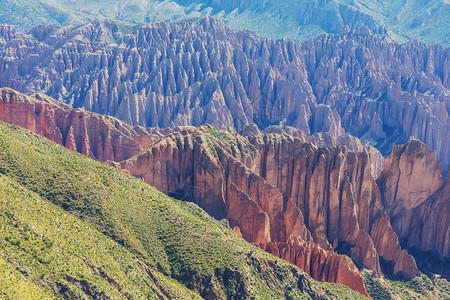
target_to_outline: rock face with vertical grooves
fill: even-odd
[[[270,253],[294,264],[309,274],[314,278],[318,280],[344,284],[366,296],[368,296],[363,283],[359,272],[355,265],[349,257],[345,255],[341,255],[331,250],[325,250],[313,242],[299,239],[295,240],[291,239],[286,242],[282,242],[278,243],[270,242],[266,244],[259,244],[258,246]]]
[[[47,26],[40,26],[26,34],[17,32],[10,26],[0,26],[0,86],[7,86],[26,93],[41,91],[57,99],[91,111],[116,117],[130,124],[148,127],[171,127],[179,125],[199,126],[208,122],[218,128],[239,130],[254,123],[261,129],[274,125],[295,127],[309,134],[324,132],[337,139],[347,133],[360,138],[363,144],[371,143],[384,154],[389,154],[392,144],[406,143],[411,136],[417,138],[436,151],[439,160],[448,166],[450,154],[449,134],[450,86],[450,50],[439,45],[429,46],[415,41],[400,45],[361,29],[342,35],[322,36],[300,45],[290,40],[273,41],[246,31],[234,32],[212,18],[206,18],[194,23],[152,24],[139,28],[131,34],[123,35],[118,25],[110,21],[100,21],[79,27],[53,29]]]
[[[166,128],[162,129],[154,128],[144,128],[140,126],[131,126],[115,118],[89,112],[83,109],[75,109],[43,94],[36,94],[28,96],[8,88],[0,88],[0,120],[12,124],[17,125],[32,131],[68,148],[103,162],[109,160],[117,162],[127,159],[145,149],[169,133],[183,129],[183,127]],[[368,146],[363,146],[358,139],[349,134],[337,139],[328,134],[316,133],[310,136],[298,129],[291,127],[272,126],[266,129],[265,132],[290,134],[304,141],[308,141],[318,146],[334,146],[342,144],[356,151],[361,151],[365,149],[370,153],[374,175],[378,176],[384,165],[384,158],[375,148]],[[248,126],[240,133],[245,134],[252,131],[259,132],[256,126]]]
[[[303,144],[297,139],[291,139],[274,135],[261,134],[248,137],[251,144],[259,148],[260,157],[256,161],[253,169],[272,185],[277,187],[286,198],[291,200],[302,210],[307,228],[311,231],[314,241],[326,249],[334,249],[347,254],[360,264],[380,274],[379,257],[398,267],[393,274],[402,275],[410,280],[419,274],[413,258],[408,255],[408,267],[415,272],[404,272],[405,264],[401,265],[398,259],[401,249],[398,239],[390,224],[389,218],[385,215],[378,188],[372,176],[370,158],[368,151],[358,152],[353,152],[344,147],[315,148],[308,144]]]
[[[410,247],[414,247],[423,251],[433,251],[443,258],[450,258],[450,194],[449,183],[444,181],[441,175],[442,164],[436,160],[436,153],[418,140],[413,140],[405,145],[394,147],[392,154],[387,159],[385,168],[378,179],[383,201],[391,220],[394,229],[400,238]]]
[[[372,176],[369,152],[352,152],[344,147],[319,148],[290,135],[247,131],[245,136],[219,131],[209,126],[203,126],[167,135],[140,155],[116,165],[172,196],[196,203],[218,219],[227,219],[231,227],[246,240],[303,268],[317,279],[325,279],[346,284],[363,293],[362,284],[355,284],[360,276],[348,258],[380,275],[380,257],[396,267],[394,273],[410,279],[419,274],[414,259],[406,251],[401,261],[397,257],[402,251],[396,234],[391,227],[389,219],[384,213],[378,188]],[[331,265],[339,266],[342,270],[337,273]],[[338,255],[335,250],[348,256]]]
[[[348,285],[363,294],[367,295],[361,275],[349,257],[335,253],[331,247],[324,248],[313,242],[313,237],[305,225],[302,212],[292,201],[287,199],[278,189],[252,170],[256,160],[260,155],[257,149],[245,137],[218,131],[209,125],[169,134],[140,155],[123,162],[116,166],[125,170],[172,196],[194,202],[218,219],[227,219],[231,227],[246,240],[301,267],[318,280],[327,280]],[[290,248],[290,254],[280,250],[274,251],[285,244]]]
[[[101,161],[111,160],[116,161],[127,159],[138,153],[160,138],[162,134],[155,130],[151,131],[138,126],[133,127],[117,119],[89,112],[83,109],[74,109],[44,95],[39,94],[29,97],[8,88],[1,88],[0,93],[0,120],[5,122],[23,127],[47,138],[72,150]]]
[[[442,257],[448,257],[449,210],[449,186],[440,176],[441,164],[436,161],[435,153],[415,139],[404,146],[395,146],[376,185],[372,175],[374,152],[351,138],[348,143],[355,151],[342,147],[336,147],[337,141],[327,134],[314,134],[310,137],[296,128],[273,126],[261,132],[254,126],[247,127],[238,134],[219,131],[209,126],[160,130],[132,127],[113,118],[73,109],[46,96],[37,94],[32,98],[6,88],[0,90],[0,119],[27,128],[71,149],[100,160],[120,160],[123,155],[132,156],[145,147],[151,148],[139,156],[117,165],[173,196],[187,200],[195,201],[218,219],[226,218],[235,232],[254,244],[303,268],[317,279],[343,283],[363,293],[357,272],[348,256],[358,263],[380,274],[380,257],[391,266],[392,273],[411,279],[419,274],[413,258],[400,247],[399,237],[407,246],[438,253]],[[107,143],[106,136],[117,137],[122,143]],[[90,146],[93,140],[99,143],[96,148]],[[339,255],[335,251],[349,255]]]

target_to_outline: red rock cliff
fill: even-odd
[[[114,118],[88,112],[83,109],[74,109],[43,95],[37,94],[31,97],[19,93],[7,88],[1,88],[0,93],[0,120],[28,129],[70,149],[101,161],[111,160],[120,161],[129,158],[138,153],[151,144],[162,135],[155,131],[150,131],[140,127],[133,127]]]
[[[424,144],[417,140],[413,140],[405,145],[394,147],[392,152],[386,161],[386,166],[378,179],[383,201],[395,231],[398,235],[408,246],[417,248],[423,251],[430,251],[435,252],[440,256],[446,258],[450,257],[450,193],[449,184],[441,177],[442,165],[436,158],[436,153],[432,151]]]
[[[318,148],[286,134],[248,133],[246,137],[217,130],[209,126],[174,133],[166,136],[142,154],[120,163],[120,167],[170,195],[196,203],[218,219],[226,218],[231,226],[247,240],[302,267],[317,279],[325,279],[346,284],[364,293],[362,281],[355,286],[356,278],[361,278],[348,257],[336,254],[336,250],[347,254],[356,262],[374,271],[377,276],[381,274],[379,255],[396,266],[395,274],[410,274],[404,269],[411,269],[418,273],[414,260],[406,251],[401,261],[396,257],[402,253],[397,237],[383,211],[378,188],[372,176],[370,157],[367,152],[354,153],[342,147]],[[340,277],[329,272],[338,272],[329,265],[338,266]]]

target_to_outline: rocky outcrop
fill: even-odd
[[[297,139],[291,139],[287,136],[260,134],[248,137],[251,144],[256,146],[260,155],[255,161],[252,169],[272,185],[276,186],[285,197],[293,201],[295,205],[301,209],[305,218],[305,223],[317,243],[326,249],[336,249],[349,255],[358,263],[374,271],[376,275],[381,273],[379,257],[399,267],[395,274],[402,275],[413,274],[402,270],[406,265],[398,265],[398,254],[401,249],[397,236],[391,227],[389,219],[385,216],[378,188],[372,176],[370,158],[368,151],[356,153],[342,147],[315,148],[311,144],[303,143]],[[408,267],[418,273],[414,260],[412,258]]]
[[[441,176],[442,164],[436,160],[436,153],[418,140],[413,140],[405,145],[394,147],[391,155],[387,159],[385,168],[377,181],[380,188],[384,205],[392,223],[393,228],[400,238],[410,247],[414,247],[424,251],[436,252],[442,257],[448,258],[450,254],[449,243],[450,239],[450,220],[449,216],[450,210],[450,198],[449,185]]]
[[[301,45],[288,40],[272,41],[248,32],[233,32],[214,19],[208,18],[193,23],[151,24],[140,28],[131,34],[123,35],[115,22],[101,21],[75,28],[60,28],[48,33],[48,27],[35,29],[28,34],[18,33],[5,26],[1,28],[0,45],[0,86],[6,86],[28,93],[43,91],[54,98],[94,112],[116,117],[130,124],[146,127],[173,127],[179,125],[199,126],[208,122],[218,128],[239,130],[254,123],[261,129],[274,125],[296,127],[309,135],[316,132],[327,133],[339,142],[346,142],[346,133],[361,139],[364,145],[370,143],[384,154],[390,153],[392,144],[406,143],[410,137],[418,138],[437,152],[438,159],[446,165],[450,162],[449,121],[449,51],[437,45],[431,47],[415,41],[401,45],[372,34],[367,30],[349,31],[343,35],[322,36]]]
[[[68,148],[101,161],[111,160],[120,161],[131,157],[150,145],[162,136],[160,132],[139,127],[133,127],[117,119],[89,112],[83,109],[74,109],[69,106],[54,100],[44,95],[38,94],[30,97],[7,88],[1,88],[0,93],[0,120],[12,124],[17,125],[32,131]]]
[[[437,191],[418,206],[413,209],[411,222],[409,231],[406,237],[408,246],[417,248],[423,251],[438,253],[441,258],[450,258],[450,252],[450,185],[448,179],[447,182]]]
[[[167,135],[140,155],[116,165],[172,196],[188,201],[194,202],[218,219],[225,218],[233,231],[246,240],[266,250],[272,249],[271,253],[279,256],[301,267],[316,279],[346,284],[367,296],[361,276],[357,269],[348,257],[338,255],[331,248],[325,249],[314,243],[310,232],[305,225],[301,209],[288,199],[275,187],[249,168],[259,156],[258,150],[245,138],[239,135],[219,131],[209,126],[204,126],[197,129],[190,129]],[[284,244],[293,246],[291,256],[284,252],[273,252]],[[298,252],[300,246],[305,247],[303,254]],[[304,264],[310,264],[313,268],[306,268]]]
[[[378,188],[372,176],[369,152],[352,152],[344,147],[318,148],[310,143],[287,134],[265,133],[249,129],[244,136],[217,130],[207,125],[167,135],[140,155],[116,165],[172,196],[194,202],[218,219],[226,219],[232,229],[245,239],[302,267],[317,279],[327,279],[350,285],[350,281],[359,283],[353,279],[360,276],[347,258],[351,257],[356,263],[372,270],[377,276],[381,275],[380,258],[396,266],[395,274],[408,278],[412,271],[418,273],[413,257],[396,257],[402,251],[397,237],[384,213]],[[338,276],[332,272],[336,272],[333,265],[342,268]],[[341,257],[336,252],[348,255]]]
[[[291,240],[284,242],[276,243],[270,242],[266,244],[260,244],[259,247],[275,256],[285,259],[305,271],[317,280],[339,283],[348,286],[366,296],[370,297],[364,287],[364,283],[360,274],[357,268],[349,257],[344,255],[340,255],[333,251],[326,251],[313,242],[310,241],[306,242],[298,239],[297,241]]]
[[[371,146],[363,145],[359,139],[349,134],[342,134],[337,137],[327,133],[315,133],[311,135],[307,135],[305,132],[293,127],[287,126],[270,126],[262,131],[263,134],[271,134],[286,135],[294,137],[302,142],[309,142],[317,147],[333,147],[341,145],[347,147],[349,151],[358,152],[367,152],[370,157],[373,178],[378,178],[384,167],[385,159],[379,151]],[[258,135],[260,132],[255,124],[248,126],[238,133],[244,136]]]

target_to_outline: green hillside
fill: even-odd
[[[244,242],[196,206],[170,198],[137,179],[52,143],[25,130],[0,122],[0,279],[0,298],[23,299],[66,298],[117,299],[173,298],[184,299],[203,297],[213,299],[227,298],[232,299],[292,299],[313,297],[358,299],[363,297],[344,286],[320,283],[313,280],[298,269]]]
[[[76,15],[48,1],[36,0],[0,0],[0,23],[4,23],[14,25],[19,30],[27,30],[37,25],[43,24],[64,25],[77,24],[84,21],[84,14],[80,13]]]
[[[65,212],[60,208],[21,186],[4,175],[0,175],[0,221],[1,225],[0,238],[2,242],[0,248],[1,277],[6,280],[0,281],[0,291],[10,297],[20,299],[54,298],[53,290],[72,298],[80,298],[84,293],[95,298],[103,296],[114,299],[119,299],[132,297],[136,299],[153,298],[166,295],[178,295],[183,298],[198,297],[183,286],[152,270],[146,270],[141,262],[132,255],[127,249],[72,215]]]
[[[131,24],[137,24],[162,21],[194,20],[209,15],[221,20],[234,29],[245,29],[254,31],[263,36],[276,39],[285,37],[301,42],[325,33],[340,34],[347,25],[351,30],[365,26],[378,33],[389,36],[400,43],[416,38],[427,43],[439,43],[446,47],[450,46],[449,26],[447,26],[450,10],[450,3],[445,0],[431,0],[427,1],[417,0],[345,0],[323,1],[289,0],[267,0],[262,3],[254,0],[240,1],[171,0],[77,0],[0,0],[0,22],[16,26],[20,30],[27,30],[38,24],[78,25],[98,19],[111,19]]]

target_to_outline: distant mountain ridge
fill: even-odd
[[[447,24],[450,14],[450,4],[444,0],[421,1],[417,0],[402,1],[374,0],[317,0],[313,1],[299,0],[267,0],[263,1],[243,0],[239,1],[229,0],[216,1],[206,0],[145,0],[107,1],[83,0],[79,1],[67,0],[4,0],[0,2],[3,9],[0,13],[0,22],[15,25],[20,29],[25,30],[39,24],[78,25],[98,19],[110,19],[130,24],[139,24],[160,21],[194,20],[208,15],[220,19],[233,29],[245,29],[255,31],[263,36],[276,39],[285,37],[302,42],[324,33],[340,33],[365,27],[376,33],[389,36],[399,42],[405,42],[412,39],[417,39],[430,44],[437,43],[446,46],[450,46],[450,30]]]

